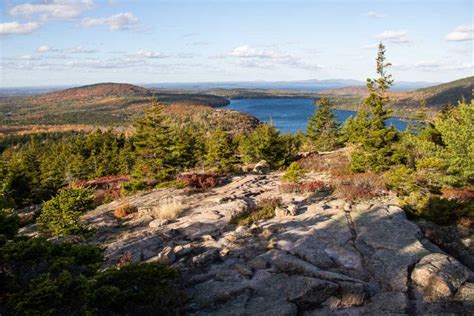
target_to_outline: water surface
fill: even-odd
[[[282,133],[292,133],[300,130],[305,132],[309,117],[313,115],[316,108],[313,104],[313,99],[297,98],[284,98],[270,99],[245,99],[231,100],[229,105],[226,108],[235,110],[247,113],[256,117],[261,121],[269,123],[271,121]],[[337,120],[342,123],[357,113],[353,111],[343,110],[334,110]],[[395,117],[388,120],[388,124],[391,124],[399,130],[405,130],[409,122]]]

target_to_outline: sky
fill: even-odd
[[[171,1],[149,0],[54,0],[32,1],[0,0],[0,86],[7,87],[88,84],[102,82],[153,83],[168,82],[283,81],[315,79],[350,79],[363,80],[374,75],[377,42],[381,41],[387,46],[387,59],[393,64],[390,70],[396,81],[414,81],[445,82],[473,75],[474,0],[416,1],[384,0],[370,1],[328,0],[324,1],[208,0],[175,0]]]

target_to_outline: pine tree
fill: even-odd
[[[367,87],[369,91],[369,95],[364,101],[363,119],[359,120],[363,122],[363,125],[358,126],[360,135],[357,138],[361,145],[359,149],[354,152],[351,157],[351,166],[354,171],[359,171],[371,170],[377,172],[385,170],[392,164],[399,160],[393,147],[399,135],[393,126],[386,127],[386,122],[389,117],[391,112],[386,109],[389,99],[387,91],[393,83],[392,75],[386,73],[386,68],[392,65],[385,61],[385,46],[380,42],[376,62],[376,70],[379,77],[376,79],[367,79]]]
[[[307,130],[307,136],[313,143],[318,150],[327,151],[335,149],[338,144],[338,133],[339,125],[335,117],[330,101],[324,96],[320,101],[317,109],[314,114],[309,120]]]
[[[170,146],[171,144],[170,129],[163,114],[163,105],[154,102],[144,117],[136,123],[136,133],[133,141],[137,151],[137,163],[133,175],[134,179],[143,182],[151,184],[165,180],[169,177],[173,170],[170,161]]]
[[[216,168],[220,171],[228,171],[232,170],[234,164],[236,159],[235,154],[235,146],[232,139],[230,135],[220,129],[216,129],[210,136],[207,143],[207,149],[206,160],[208,164]]]

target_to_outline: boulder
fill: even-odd
[[[303,309],[305,309],[311,306],[316,306],[322,303],[335,293],[336,293],[339,287],[336,283],[322,280],[315,278],[294,275],[290,276],[284,273],[280,273],[263,278],[252,286],[257,296],[263,297],[268,301],[280,301],[283,297],[287,302],[291,302]]]
[[[412,272],[411,277],[412,281],[417,285],[420,286],[427,299],[432,300],[436,300],[440,298],[448,298],[453,296],[461,286],[469,277],[470,273],[469,269],[464,266],[455,259],[444,254],[438,253],[433,253],[422,258],[416,265]]]
[[[194,257],[193,258],[192,260],[195,265],[202,265],[215,261],[218,257],[219,259],[219,252],[217,249],[213,248],[214,249],[210,249]]]
[[[162,220],[163,219],[154,219],[156,220],[152,220],[149,224],[149,227],[152,228],[157,228],[166,225],[170,223],[170,221],[166,219]]]
[[[461,302],[463,305],[468,315],[469,314],[474,315],[474,283],[471,283],[467,282],[462,286],[460,287],[456,294],[454,298],[457,301]]]
[[[175,253],[171,247],[168,246],[164,248],[163,249],[153,261],[154,261],[161,264],[170,265],[176,260],[176,256]]]
[[[238,281],[237,282],[223,281],[210,280],[199,284],[191,289],[188,294],[190,300],[189,307],[194,310],[198,310],[203,308],[210,307],[218,303],[222,304],[244,293],[249,291],[248,285],[242,282]]]
[[[253,170],[254,173],[260,174],[264,174],[269,172],[270,170],[270,166],[268,162],[264,160],[260,160],[255,166]]]

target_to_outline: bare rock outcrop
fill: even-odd
[[[179,270],[180,281],[188,297],[186,312],[191,315],[357,315],[448,313],[468,314],[472,309],[473,287],[470,278],[473,272],[425,238],[418,225],[408,219],[403,211],[388,198],[352,204],[328,195],[282,193],[279,188],[281,173],[236,176],[224,186],[192,194],[182,189],[161,189],[128,197],[124,200],[101,206],[86,215],[85,219],[96,227],[95,241],[106,247],[106,254],[113,264],[128,250],[134,261],[146,260],[165,263]],[[283,204],[278,217],[258,221],[249,226],[235,226],[233,219],[249,211],[258,201],[270,197],[280,197]],[[179,200],[184,209],[177,218],[153,227],[148,226],[153,219],[147,211],[158,206],[161,200],[170,197]],[[127,201],[144,211],[126,221],[117,221],[113,216],[114,206]],[[316,180],[325,179],[319,174],[309,174]]]

